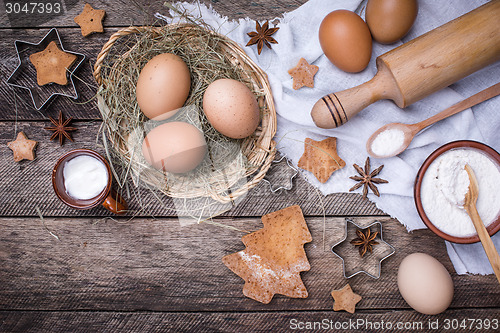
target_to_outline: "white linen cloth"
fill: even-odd
[[[346,167],[334,173],[326,183],[322,184],[309,172],[303,170],[303,175],[325,195],[336,192],[346,192],[356,183],[347,177],[356,174],[352,166],[353,162],[363,167],[367,154],[365,147],[366,141],[374,131],[385,124],[394,122],[415,123],[431,116],[451,105],[498,82],[500,78],[500,64],[496,63],[404,109],[400,109],[391,101],[380,101],[366,108],[344,125],[335,129],[320,129],[315,126],[310,115],[310,111],[315,102],[328,93],[344,90],[368,81],[376,74],[375,61],[376,57],[483,4],[487,0],[419,0],[419,12],[414,26],[403,40],[392,45],[384,45],[374,42],[371,60],[367,68],[360,73],[352,74],[343,72],[330,63],[323,53],[317,36],[321,21],[331,11],[339,9],[355,10],[361,1],[337,0],[310,0],[299,8],[278,18],[279,31],[273,36],[280,44],[272,44],[272,50],[265,47],[259,56],[256,46],[244,47],[249,39],[247,33],[255,30],[255,22],[248,19],[232,21],[201,4],[182,3],[183,8],[241,45],[249,56],[268,74],[278,115],[278,128],[275,140],[279,142],[278,149],[296,165],[304,150],[305,137],[321,140],[328,136],[338,137],[338,153],[346,161]],[[372,166],[385,165],[379,177],[389,180],[389,184],[380,185],[381,198],[372,194],[368,196],[380,209],[398,219],[409,231],[425,227],[416,210],[413,198],[413,184],[419,168],[428,155],[440,146],[451,141],[466,139],[480,141],[500,151],[500,98],[497,97],[449,118],[438,123],[416,136],[408,150],[396,157],[378,160],[371,158]],[[448,253],[458,274],[470,273],[489,274],[494,273],[480,243],[468,245],[446,243]],[[319,66],[314,88],[304,87],[298,90],[292,90],[292,79],[287,71],[296,65],[302,56],[310,63]],[[500,250],[500,232],[493,237],[495,246]]]

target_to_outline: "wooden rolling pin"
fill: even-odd
[[[381,99],[389,99],[395,102],[397,106],[403,108],[431,94],[500,59],[500,0],[493,0],[472,11],[398,47],[380,56],[376,60],[378,72],[371,80],[356,87],[324,96],[312,108],[311,115],[316,125],[322,128],[334,128],[343,124],[360,111],[369,105]]]

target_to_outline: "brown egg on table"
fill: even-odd
[[[319,38],[320,44],[325,55],[335,66],[344,71],[353,73],[361,71],[366,68],[370,60],[372,51],[372,38],[367,24],[355,13],[347,10],[337,10],[328,14],[323,20],[319,29]]]
[[[244,138],[253,134],[257,128],[260,122],[260,115],[259,106],[255,96],[249,88],[241,82],[230,79],[220,79],[211,83],[207,88],[203,97],[203,110],[210,124],[220,133],[231,138],[238,139]]]
[[[412,308],[421,313],[431,315],[436,315],[446,310],[452,302],[454,291],[453,282],[450,275],[444,266],[437,260],[431,256],[423,253],[414,253],[404,258],[399,267],[397,281],[399,290],[402,296],[405,300]]]
[[[407,34],[411,28],[417,16],[418,10],[418,4],[417,0],[368,0],[366,7],[366,11],[365,18],[374,39],[378,42],[384,44],[390,44],[399,40]]]
[[[159,170],[174,173],[184,173],[195,169],[203,160],[207,150],[206,142],[203,133],[193,125],[183,122],[170,122],[158,126],[148,133],[143,141],[142,150],[143,156],[150,165]]]
[[[149,61],[140,72],[136,88],[136,95],[138,104],[144,115],[150,119],[159,120],[163,120],[171,117],[183,106],[187,99],[190,91],[191,80],[189,68],[186,64],[179,56],[169,53],[165,53],[156,56]]]

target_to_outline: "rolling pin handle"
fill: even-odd
[[[371,80],[360,85],[343,91],[329,94],[323,97],[316,102],[311,111],[311,116],[316,126],[327,129],[339,127],[347,122],[351,118],[369,105],[381,99],[388,98],[386,86],[384,82],[385,71],[379,71]]]

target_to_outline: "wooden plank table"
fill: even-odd
[[[296,330],[312,322],[322,322],[316,330],[351,324],[346,331],[382,331],[381,323],[401,324],[408,331],[429,331],[429,323],[438,321],[442,331],[447,321],[491,320],[500,318],[500,288],[494,276],[457,275],[447,255],[444,242],[427,229],[408,233],[404,227],[357,194],[336,194],[322,197],[301,177],[296,178],[291,191],[275,196],[263,182],[250,192],[239,206],[217,218],[215,222],[253,231],[262,228],[260,216],[296,204],[301,206],[314,239],[304,247],[312,267],[301,275],[309,293],[308,299],[292,299],[278,295],[266,306],[242,295],[243,281],[222,264],[221,257],[245,248],[240,239],[242,232],[209,224],[180,227],[169,198],[162,207],[149,193],[142,193],[143,211],[137,201],[130,200],[132,213],[124,217],[114,217],[100,207],[85,211],[72,210],[59,201],[53,192],[50,178],[52,167],[60,155],[75,148],[91,148],[103,151],[96,138],[101,121],[94,97],[96,91],[90,70],[101,47],[113,33],[123,26],[153,23],[151,12],[166,12],[161,1],[91,1],[95,8],[106,9],[105,33],[83,38],[73,19],[82,10],[84,2],[66,0],[64,14],[46,22],[41,21],[34,25],[23,25],[23,21],[12,21],[0,7],[0,71],[2,80],[0,90],[0,332],[50,331],[55,332],[99,331],[147,332],[168,331],[257,331],[262,332]],[[44,112],[36,112],[30,104],[28,95],[18,89],[14,91],[4,83],[17,64],[14,39],[37,42],[47,33],[50,27],[58,27],[65,49],[84,53],[89,59],[78,73],[77,88],[81,95],[79,104],[60,97]],[[455,287],[455,297],[449,309],[438,316],[426,316],[413,311],[398,293],[396,278],[398,265],[405,256],[414,252],[425,252],[437,258],[451,273]],[[376,279],[360,274],[348,280],[342,276],[342,262],[332,254],[328,246],[342,237],[345,216],[363,224],[378,220],[383,222],[385,240],[395,247],[397,253],[383,262],[381,279]],[[261,20],[270,19],[300,6],[305,0],[252,1],[204,0],[219,12],[233,19],[248,17]],[[48,116],[56,117],[60,110],[75,119],[74,142],[66,142],[61,148],[43,128],[49,125]],[[13,163],[11,151],[5,146],[21,130],[38,143],[37,158],[32,162]],[[343,287],[347,282],[363,297],[354,315],[332,311],[331,289]],[[468,328],[454,331],[474,331]]]

